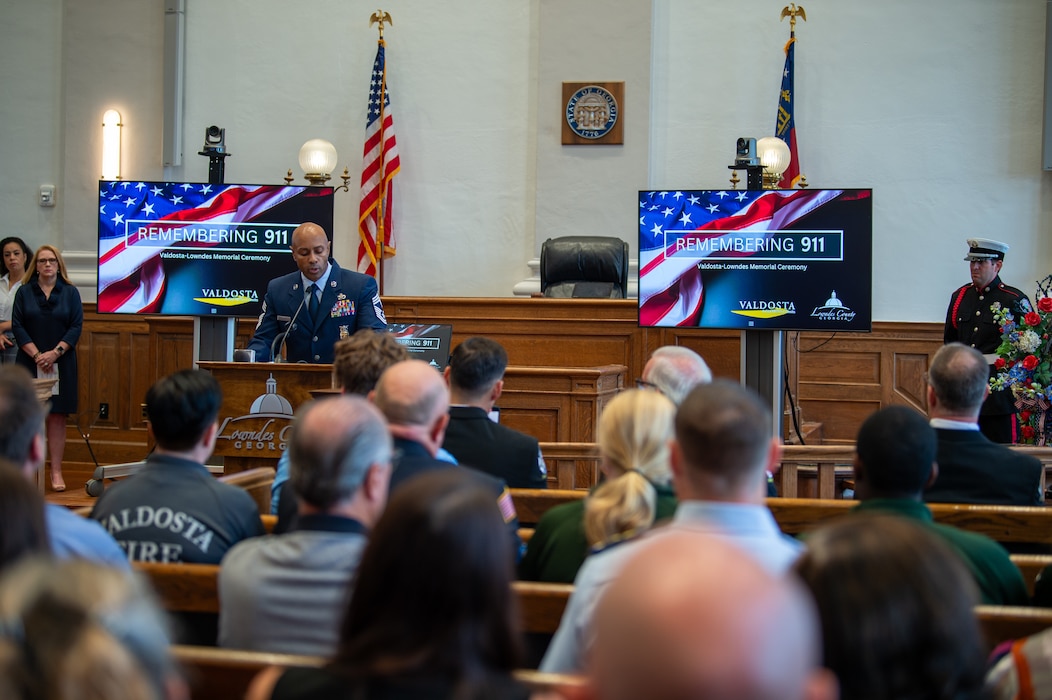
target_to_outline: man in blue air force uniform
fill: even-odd
[[[294,230],[291,249],[299,271],[271,280],[268,285],[256,329],[248,347],[254,351],[256,361],[270,361],[273,352],[280,353],[280,334],[286,332],[285,344],[288,362],[333,363],[335,343],[363,328],[385,331],[387,325],[376,282],[373,278],[350,270],[345,270],[329,259],[330,243],[322,226],[307,221]]]
[[[1029,299],[1021,290],[1004,284],[998,276],[1009,246],[1005,243],[988,239],[968,239],[969,254],[963,259],[969,263],[971,282],[957,289],[951,296],[944,328],[944,343],[959,342],[983,353],[993,376],[993,365],[997,358],[996,351],[1001,342],[1001,330],[990,308],[996,301],[1013,314],[1017,324],[1023,324],[1022,316],[1032,310]],[[980,429],[990,440],[1000,443],[1013,443],[1016,437],[1015,408],[1011,391],[992,392],[983,403],[978,422]]]

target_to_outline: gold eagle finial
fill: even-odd
[[[382,41],[383,37],[385,23],[393,25],[393,21],[389,13],[378,9],[370,17],[370,26],[379,23],[379,37]]]
[[[802,6],[798,6],[794,3],[791,3],[782,9],[780,17],[780,21],[788,17],[790,18],[790,23],[791,33],[795,31],[795,25],[798,17],[804,21],[807,20],[805,11]]]

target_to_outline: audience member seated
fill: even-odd
[[[445,374],[451,394],[450,419],[443,445],[459,462],[502,479],[512,488],[547,488],[547,470],[537,439],[490,420],[490,415],[503,390],[503,378],[508,362],[506,350],[498,342],[482,337],[471,337],[453,349]]]
[[[14,465],[0,458],[0,573],[24,558],[36,555],[47,555],[51,554],[46,530],[43,499],[34,485],[28,483]]]
[[[940,537],[963,561],[975,580],[985,604],[1000,605],[1028,605],[1029,596],[1021,574],[1003,547],[985,536],[934,522],[930,509],[922,502],[923,489],[936,479],[939,469],[935,461],[937,440],[934,431],[920,414],[908,407],[896,406],[873,413],[863,424],[858,432],[854,470],[857,498],[862,502],[853,512],[862,513],[877,512],[910,519]]]
[[[529,693],[514,682],[510,675],[520,661],[520,638],[516,608],[510,585],[513,575],[508,540],[501,531],[502,517],[489,492],[463,469],[432,470],[407,482],[392,496],[367,545],[342,627],[339,647],[333,659],[323,668],[266,669],[256,678],[246,697],[250,700],[431,698],[440,699],[527,698]]]
[[[171,659],[164,615],[140,580],[117,570],[90,561],[73,559],[64,561],[29,560],[9,571],[0,581],[0,697],[10,700],[72,699],[95,700],[188,700],[188,689]]]
[[[671,439],[675,407],[664,395],[655,391],[629,390],[615,396],[602,411],[597,428],[600,472],[606,480],[585,500],[559,505],[547,511],[538,523],[519,568],[520,579],[550,582],[572,583],[591,547],[601,547],[646,531],[654,521],[672,517],[677,505],[672,487],[668,445]]]
[[[140,472],[109,487],[98,500],[91,513],[116,539],[131,561],[218,564],[226,552],[240,540],[264,534],[257,506],[245,490],[217,481],[202,464],[213,452],[218,428],[216,420],[221,403],[221,388],[210,374],[201,370],[183,370],[158,380],[145,395],[148,426],[157,446]]]
[[[821,645],[817,614],[806,590],[792,577],[772,575],[742,551],[720,539],[699,533],[677,532],[647,543],[630,561],[599,602],[596,614],[596,639],[588,664],[590,696],[596,700],[681,700],[687,698],[728,698],[758,700],[835,700],[837,682],[830,672],[820,667]]]
[[[839,679],[842,700],[900,700],[904,698],[981,698],[985,665],[984,641],[973,608],[978,602],[977,588],[957,555],[936,534],[905,518],[876,514],[867,514],[839,520],[812,533],[807,540],[807,550],[795,567],[815,599],[821,620],[824,648],[824,666],[833,671]]]
[[[349,587],[365,547],[368,532],[376,523],[386,503],[392,448],[384,420],[379,411],[362,397],[344,395],[306,404],[293,424],[290,446],[291,460],[290,486],[300,502],[296,527],[289,533],[246,540],[234,546],[222,560],[219,576],[219,646],[279,653],[330,655],[337,649],[339,619]]]
[[[678,406],[692,389],[697,385],[710,383],[713,378],[710,368],[702,357],[688,348],[680,346],[663,346],[656,349],[651,355],[644,367],[641,378],[635,382],[638,388],[651,388],[660,392]]]
[[[657,528],[642,537],[590,556],[581,568],[558,629],[541,664],[541,671],[571,673],[584,669],[584,658],[594,638],[592,620],[596,601],[600,599],[606,586],[618,576],[625,563],[642,544],[680,530],[701,532],[737,545],[775,576],[787,570],[797,557],[803,545],[782,533],[765,503],[766,472],[780,462],[781,442],[771,435],[772,416],[755,391],[725,379],[695,387],[681,404],[675,416],[675,438],[671,444],[670,458],[674,489],[680,501],[673,519],[667,527]]]
[[[0,368],[0,458],[8,460],[18,468],[29,482],[35,485],[38,473],[43,468],[46,451],[42,429],[45,413],[38,399],[29,373],[19,365],[5,365]],[[127,558],[112,536],[96,522],[73,513],[70,509],[57,504],[45,504],[44,513],[51,550],[59,558],[78,557],[90,559],[126,570],[130,569]]]
[[[387,420],[389,430],[394,440],[394,455],[390,489],[393,494],[404,485],[421,474],[437,470],[462,470],[467,472],[473,480],[493,494],[503,517],[517,560],[521,546],[518,530],[519,526],[514,505],[506,484],[499,479],[473,469],[462,468],[437,456],[449,418],[449,391],[440,374],[429,364],[420,360],[408,360],[392,365],[382,374],[373,396],[373,401]]]
[[[333,384],[345,393],[365,397],[371,392],[383,371],[392,364],[408,359],[410,353],[390,333],[365,331],[357,333],[336,343],[334,347]],[[287,448],[279,460],[271,490],[271,512],[280,516],[283,522],[296,510],[297,505],[295,497],[288,498],[284,509],[280,508],[280,497],[289,472],[289,454]],[[278,527],[275,532],[283,532],[288,527]]]
[[[979,431],[978,418],[984,399],[988,394],[989,367],[983,356],[976,350],[959,343],[951,343],[942,347],[933,358],[928,373],[927,398],[931,423],[938,437],[938,477],[925,493],[925,501],[933,502],[1016,505],[1025,506],[1044,504],[1044,497],[1040,485],[1043,467],[1037,458],[1015,452],[1008,447],[991,441]]]

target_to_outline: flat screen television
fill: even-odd
[[[872,189],[808,189],[752,191],[719,190],[639,191],[639,325],[646,327],[695,327],[721,329],[766,330],[870,331],[871,327],[872,232]]]
[[[99,181],[97,310],[102,313],[213,316],[258,316],[268,281],[296,269],[290,249],[292,231],[300,224],[310,220],[322,226],[331,240],[333,228],[333,187],[123,181]]]

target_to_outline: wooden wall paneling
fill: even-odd
[[[509,364],[527,366],[589,367],[610,364],[622,364],[630,368],[641,367],[645,357],[636,317],[638,309],[634,300],[550,299],[496,299],[395,297],[384,300],[388,321],[392,323],[445,323],[453,326],[453,347],[471,336],[485,336],[500,342],[509,353]]]
[[[513,365],[539,367],[589,367],[607,363],[625,365],[624,386],[631,386],[652,350],[664,344],[680,344],[702,353],[716,375],[736,380],[740,373],[740,332],[691,329],[639,329],[635,300],[389,297],[383,301],[391,322],[452,323],[455,343],[475,334],[493,337],[507,347]],[[923,410],[923,373],[931,356],[942,344],[942,323],[877,322],[872,333],[831,335],[809,332],[786,335],[790,383],[805,421],[823,423],[827,440],[836,443],[853,440],[861,421],[878,407],[900,404]],[[111,420],[92,426],[91,440],[101,461],[116,462],[141,458],[145,440],[140,407],[147,388],[159,377],[192,364],[192,317],[144,317],[96,314],[94,304],[85,304],[85,332],[77,348],[80,371],[81,428],[87,428],[101,401],[110,402]],[[509,379],[502,404],[505,422],[549,440],[568,440],[559,427],[561,402],[545,398],[542,391],[515,399],[515,379]],[[66,451],[71,461],[91,461],[71,419]],[[246,346],[256,319],[239,319],[236,346]],[[590,407],[571,408],[575,420],[592,413]]]
[[[927,413],[925,376],[934,351],[928,351],[924,348],[918,348],[913,352],[894,350],[887,353],[892,365],[891,372],[887,375],[893,378],[888,387],[890,395],[882,402],[886,405],[906,405],[922,413]],[[909,345],[919,345],[914,342]]]
[[[862,421],[873,412],[883,407],[899,404],[911,406],[924,413],[924,395],[923,372],[927,367],[927,359],[942,345],[942,324],[887,322],[874,324],[873,332],[829,334],[802,333],[799,342],[799,397],[805,419],[822,423],[825,440],[830,443],[841,443],[853,440]]]
[[[740,331],[729,330],[676,329],[652,329],[648,332],[656,338],[646,356],[659,347],[667,345],[678,345],[693,350],[703,357],[715,376],[739,382],[741,371]],[[641,376],[642,366],[639,373],[633,376]]]

